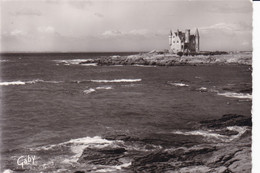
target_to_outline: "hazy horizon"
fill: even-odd
[[[252,51],[252,4],[249,0],[231,1],[135,1],[92,1],[46,0],[35,2],[29,2],[24,0],[18,1],[11,1],[7,0],[1,2],[2,9],[1,16],[1,52],[6,53],[13,53],[17,52],[26,53],[55,52],[59,53],[88,52],[145,52],[153,50],[161,50],[169,48],[168,41],[168,37],[170,29],[174,31],[178,29],[182,31],[186,29],[191,29],[192,35],[198,27],[200,35],[200,47],[202,51]]]

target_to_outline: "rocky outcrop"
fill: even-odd
[[[203,121],[200,122],[201,127],[214,128],[221,128],[229,126],[247,126],[251,127],[252,126],[252,122],[251,117],[247,117],[242,115],[232,114],[224,114],[220,119],[216,119]]]
[[[249,141],[245,143],[234,143],[226,145],[219,146],[211,145],[200,146],[187,149],[181,149],[172,151],[170,150],[163,152],[154,152],[138,158],[135,158],[132,163],[132,167],[135,172],[146,172],[144,171],[153,172],[164,172],[171,171],[180,173],[193,172],[203,172],[201,173],[210,172],[217,172],[221,173],[230,172],[240,172],[251,173],[251,152],[249,139]]]
[[[173,54],[167,54],[149,53],[146,53],[142,54],[133,55],[125,56],[117,56],[101,57],[97,59],[92,60],[88,60],[84,62],[80,62],[80,64],[96,63],[99,65],[144,65],[169,66],[186,65],[190,65],[213,64],[237,64],[252,65],[252,54],[250,53],[238,53],[222,54],[210,55],[212,54],[206,55],[184,56],[180,56]]]
[[[157,143],[150,138],[149,139],[134,137],[122,134],[116,134],[106,137],[107,140],[116,141],[122,141],[118,144],[116,144],[102,148],[86,148],[79,159],[79,162],[93,165],[118,166],[130,163],[127,167],[123,168],[120,172],[150,172],[159,173],[163,172],[174,173],[199,173],[197,172],[204,173],[212,172],[223,173],[234,173],[238,172],[249,173],[251,172],[251,128],[252,124],[250,116],[246,116],[233,114],[227,114],[218,119],[202,121],[194,125],[194,129],[206,129],[213,134],[217,134],[233,140],[207,141],[207,140],[191,145],[176,145],[169,140],[163,138],[161,139],[156,136],[152,136],[155,138],[163,141]],[[248,129],[242,133],[238,131],[230,129],[226,127],[239,127]],[[190,140],[192,141],[192,136],[189,136]]]
[[[82,162],[90,164],[111,165],[117,165],[122,163],[119,161],[120,157],[122,157],[126,151],[126,149],[122,148],[88,148],[86,149],[85,149],[82,155],[78,161],[78,162],[82,163]]]

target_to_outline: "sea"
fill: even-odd
[[[188,147],[210,143],[229,142],[235,138],[239,138],[246,130],[242,128],[236,129],[238,134],[232,137],[218,134],[212,130],[200,129],[195,124],[201,121],[219,118],[226,114],[251,115],[252,95],[250,90],[252,87],[251,66],[245,65],[210,65],[162,66],[143,66],[139,65],[125,66],[114,65],[106,66],[100,66],[94,63],[85,64],[81,62],[91,59],[101,58],[114,55],[123,56],[134,54],[134,52],[123,53],[117,52],[109,53],[7,53],[1,55],[1,75],[0,80],[1,94],[1,172],[123,172],[133,172],[133,159],[141,156],[152,151],[159,151],[181,147]],[[111,148],[121,156],[113,160],[114,154],[103,154]],[[125,151],[132,153],[124,157],[120,153]]]

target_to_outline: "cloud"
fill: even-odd
[[[55,29],[51,26],[41,26],[36,29],[41,33],[45,33],[50,34],[55,33]]]
[[[105,16],[103,14],[99,13],[98,14],[97,12],[93,14],[98,17],[103,18]]]
[[[68,4],[77,9],[84,10],[82,9],[86,9],[84,8],[92,5],[92,2],[90,1],[82,1],[78,0],[80,1],[68,1]]]
[[[139,35],[139,36],[143,35],[143,36],[148,34],[148,30],[144,29],[140,29],[138,30],[133,30],[129,31],[129,33],[127,34],[134,35]]]
[[[121,36],[124,34],[120,31],[116,30],[109,30],[104,32],[103,31],[102,36],[103,36],[107,38],[108,37],[116,37]]]
[[[12,14],[16,16],[41,16],[42,15],[41,12],[33,9],[20,9],[20,10],[13,13]]]
[[[251,33],[252,28],[253,27],[244,23],[216,23],[218,24],[214,24],[209,26],[200,27],[199,30],[201,31],[208,32],[213,31],[217,31],[215,30],[222,32],[231,32],[229,33],[236,32],[243,32],[250,31]]]
[[[253,4],[249,1],[243,1],[245,2],[239,1],[241,2],[237,1],[235,6],[234,3],[226,1],[228,2],[224,3],[221,3],[213,4],[207,9],[211,12],[220,13],[251,13],[252,11],[252,6]]]
[[[9,35],[12,36],[23,36],[27,34],[27,33],[21,30],[17,29],[10,31]]]
[[[130,37],[128,38],[133,37],[131,38],[136,37],[145,37],[149,35],[153,35],[153,34],[148,32],[148,30],[144,29],[136,29],[128,31],[111,30],[106,31],[101,34],[103,37],[107,38],[126,37]]]

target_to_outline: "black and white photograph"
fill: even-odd
[[[7,173],[252,173],[252,104],[253,54],[253,3],[258,3],[248,0],[91,0],[1,0],[1,8],[0,40],[1,44],[0,59],[0,172]]]

